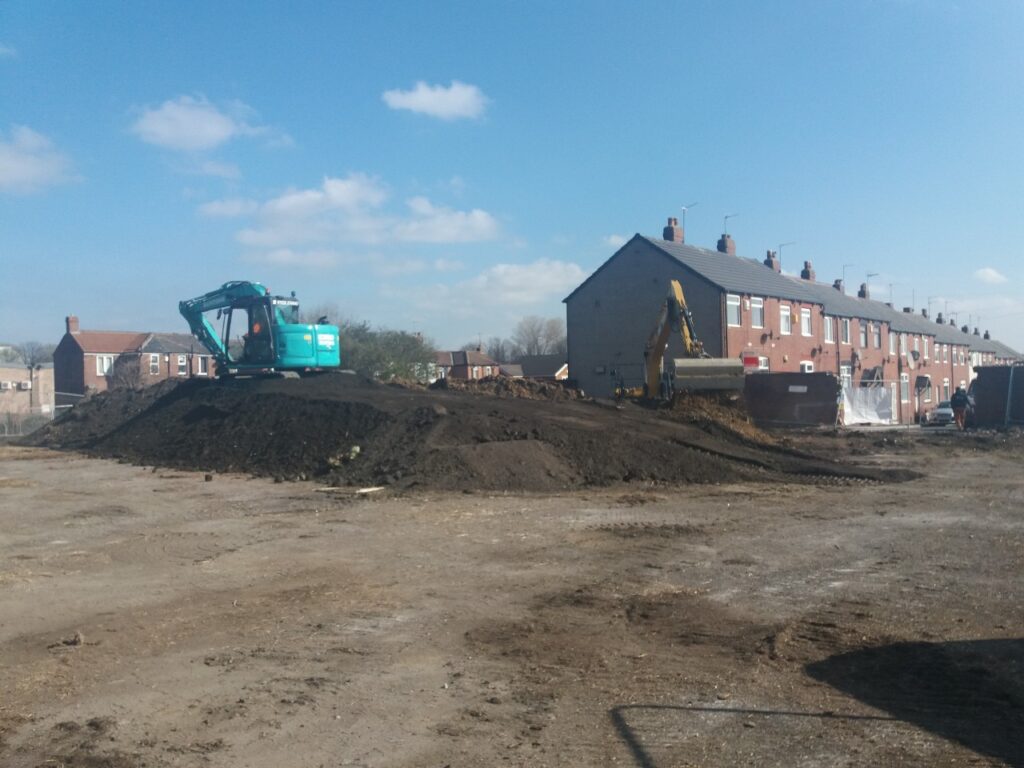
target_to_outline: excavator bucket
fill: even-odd
[[[673,360],[673,368],[674,376],[673,387],[676,392],[743,391],[745,378],[744,368],[741,359],[721,358],[678,358]]]

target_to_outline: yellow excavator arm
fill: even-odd
[[[648,397],[655,397],[661,388],[663,360],[672,332],[679,333],[683,343],[684,352],[688,358],[702,358],[708,356],[704,353],[702,343],[697,339],[691,315],[687,306],[681,284],[678,280],[671,280],[668,294],[662,305],[657,322],[645,346],[644,354],[645,364],[645,384]]]

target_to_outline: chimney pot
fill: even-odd
[[[862,299],[870,299],[868,284],[863,282],[860,286],[858,293],[858,297]]]
[[[723,233],[717,244],[717,250],[722,253],[729,255],[736,255],[736,247],[734,242],[730,235]]]
[[[988,340],[991,338],[988,330],[986,330],[983,335],[983,338],[987,340]]]
[[[979,328],[975,327],[973,331],[973,335],[976,336],[980,336]]]
[[[685,243],[685,233],[683,228],[679,226],[677,217],[668,217],[667,224],[663,230],[663,239],[670,242]]]
[[[840,292],[845,294],[845,287],[843,279],[836,279],[833,284],[833,287]]]
[[[970,332],[969,326],[965,325],[961,327],[961,331],[965,334],[969,334]]]
[[[777,273],[781,273],[781,262],[776,252],[771,250],[767,250],[766,257],[763,263]]]
[[[941,312],[937,313],[936,322],[938,324],[944,324],[944,319],[943,314],[944,313]]]
[[[79,318],[74,315],[66,316],[66,332],[70,334],[74,334],[79,332]]]
[[[922,308],[921,310],[921,314],[923,318],[927,319],[929,317],[927,308]]]
[[[955,327],[955,320],[954,318],[950,318],[949,321],[949,325]]]
[[[801,272],[801,278],[805,280],[811,281],[815,281],[815,273],[811,261],[805,261],[803,270]]]

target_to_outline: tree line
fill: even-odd
[[[463,346],[463,350],[480,350],[498,363],[518,363],[523,357],[541,355],[567,355],[567,339],[564,321],[559,318],[544,318],[532,315],[523,318],[518,322],[511,336],[507,338],[491,337],[484,342],[471,342]]]

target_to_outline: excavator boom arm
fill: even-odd
[[[681,284],[678,280],[671,280],[669,292],[661,308],[658,320],[645,348],[645,376],[648,396],[653,396],[659,391],[661,379],[663,359],[672,331],[680,333],[686,355],[695,359],[703,356],[703,347],[697,339],[691,315],[687,307]]]

